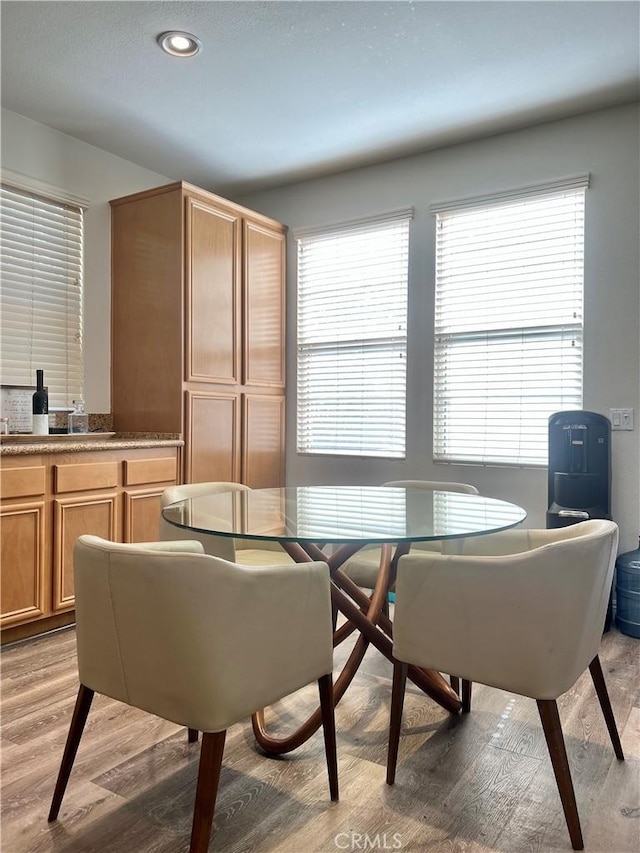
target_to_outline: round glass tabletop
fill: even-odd
[[[163,509],[164,520],[178,527],[228,537],[308,543],[365,543],[406,542],[451,539],[491,533],[517,526],[526,518],[526,512],[515,504],[478,495],[397,487],[367,486],[300,486],[284,488],[244,490],[206,495],[180,501]]]

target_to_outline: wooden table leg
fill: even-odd
[[[281,542],[282,546],[296,562],[323,561],[328,563],[331,574],[332,605],[346,616],[348,623],[334,632],[334,646],[340,643],[355,629],[361,634],[334,685],[334,704],[337,705],[355,676],[370,643],[392,661],[392,622],[382,611],[396,572],[398,558],[408,551],[409,545],[400,544],[393,555],[391,545],[383,545],[380,569],[371,598],[339,569],[345,561],[360,549],[361,545],[344,545],[328,556],[317,546],[306,543],[304,547],[297,543]],[[298,729],[288,736],[276,737],[267,734],[263,710],[252,716],[253,731],[259,745],[267,754],[282,754],[297,748],[312,736],[321,725],[321,713],[318,707]],[[460,699],[438,672],[410,666],[408,670],[408,677],[428,695],[451,713],[457,713],[461,707]]]
[[[348,619],[353,624],[390,660],[392,660],[392,646],[393,626],[391,620],[383,613],[378,613],[375,624],[362,613],[370,601],[365,592],[340,570],[340,566],[352,555],[351,546],[342,546],[345,550],[340,549],[333,555],[329,564],[334,585],[333,601]],[[410,665],[408,673],[409,678],[435,701],[451,713],[458,713],[462,706],[459,696],[438,672]],[[394,582],[399,558],[410,551],[409,543],[402,543],[396,548],[390,563],[389,575],[381,578],[387,584],[385,598],[388,594],[388,587]],[[375,590],[379,589],[380,572]],[[353,601],[357,604],[359,609],[354,608]],[[314,555],[314,559],[320,559],[319,555]]]
[[[319,707],[295,732],[285,737],[274,737],[268,734],[265,726],[264,711],[259,711],[251,717],[254,734],[259,745],[268,754],[283,754],[296,748],[310,738],[321,725],[321,712]],[[384,599],[388,594],[391,566],[391,547],[386,545],[383,554],[376,589],[371,599],[367,599],[368,604],[367,613],[361,615],[368,625],[374,626],[381,612]],[[334,683],[334,707],[339,702],[358,670],[369,644],[369,639],[362,632],[340,674]],[[339,603],[335,597],[337,590],[332,583],[332,601],[340,610]],[[295,547],[291,555],[297,558],[301,556]],[[312,557],[307,554],[307,562]],[[325,556],[324,561],[330,559]]]
[[[296,731],[289,736],[277,737],[269,735],[266,730],[263,710],[256,712],[252,717],[252,724],[255,738],[260,747],[268,754],[282,754],[292,751],[307,741],[320,727],[322,722],[321,711],[319,706]],[[369,642],[365,637],[360,635],[342,671],[333,684],[334,698],[334,706],[338,704],[356,673],[365,655]]]
[[[428,695],[449,712],[458,713],[461,708],[461,703],[459,698],[439,672],[424,669],[414,666],[409,666],[408,677]],[[366,619],[358,608],[340,591],[335,589],[332,591],[333,599],[346,617],[355,623],[358,629],[388,660],[393,660],[392,649],[392,641],[374,625]]]

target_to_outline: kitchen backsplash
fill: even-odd
[[[89,413],[89,432],[109,432],[113,431],[113,415],[110,413]],[[49,413],[49,428],[66,428],[68,424],[68,414],[64,412]]]

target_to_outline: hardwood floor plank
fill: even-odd
[[[463,775],[442,802],[431,800],[427,806],[431,823],[446,830],[448,839],[459,838],[473,840],[482,839],[482,843],[492,848],[511,815],[524,795],[539,765],[538,760],[488,746],[475,760],[467,773]]]
[[[86,773],[88,777],[101,773],[150,745],[182,729],[172,724],[98,695],[93,704],[74,766],[74,773]],[[15,790],[35,784],[42,774],[42,764],[44,760],[53,764],[53,779],[61,758],[73,708],[73,701],[69,701],[64,718],[57,723],[55,728],[33,741],[20,745],[21,760],[8,766],[3,774],[2,785],[4,789]]]
[[[235,823],[251,825],[259,821],[262,814],[269,814],[287,803],[291,791],[296,791],[319,773],[326,774],[322,752],[312,758],[301,749],[292,756],[273,758],[257,756],[254,748],[243,743],[241,727],[235,727],[237,736],[231,737],[223,759],[215,821],[217,825],[223,825],[231,820]],[[199,750],[197,743],[191,746],[189,756],[184,756],[182,732],[152,747],[94,779],[94,783],[116,793],[161,826],[183,825],[183,832],[189,833],[195,795]],[[326,799],[329,799],[328,785],[325,781]]]
[[[63,629],[9,645],[2,646],[0,653],[3,661],[10,669],[10,677],[14,678],[24,673],[36,672],[43,667],[47,667],[53,664],[57,660],[67,660],[71,654],[75,663],[76,655],[75,626]],[[55,647],[55,655],[51,653]]]
[[[640,847],[640,762],[636,759],[628,759],[622,762],[616,761],[612,763],[604,783],[594,790],[582,810],[584,835],[589,850],[600,851],[611,850],[611,839],[615,839],[615,853],[636,853]]]
[[[267,758],[256,751],[249,720],[229,729],[210,851],[233,853],[334,853],[343,849],[400,849],[409,853],[570,853],[570,844],[534,701],[475,684],[471,715],[452,717],[410,685],[407,690],[396,785],[386,786],[385,773],[391,680],[390,663],[372,649],[336,712],[341,801],[330,803],[321,732],[297,751],[281,759]],[[57,823],[48,825],[46,818],[77,689],[74,630],[70,630],[2,649],[2,851],[9,853],[184,853],[188,850],[199,746],[188,744],[186,730],[100,696],[96,696]],[[639,641],[612,631],[604,637],[600,656],[628,761],[616,761],[588,673],[559,702],[588,853],[636,853],[640,818],[640,688],[638,674]],[[266,710],[267,724],[272,732],[288,732],[318,705],[315,683]],[[336,651],[337,666],[347,657],[350,643]]]
[[[635,759],[640,760],[640,708],[634,706],[630,712],[627,722],[623,729],[619,729],[623,751],[626,759]]]
[[[418,838],[423,829],[420,819],[402,821],[397,806],[403,795],[385,784],[385,768],[379,765],[347,754],[339,758],[340,802],[331,804],[321,798],[327,784],[320,774],[304,789],[300,791],[295,820],[274,826],[264,850],[293,853],[309,850],[322,851],[338,851],[342,849],[363,849],[365,836],[370,845],[377,843],[379,849],[397,849],[398,840],[404,850],[420,850]],[[397,840],[394,848],[394,832]]]

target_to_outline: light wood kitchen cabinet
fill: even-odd
[[[244,334],[243,383],[248,386],[284,387],[284,350],[283,331],[285,324],[283,290],[283,267],[284,235],[249,220],[244,221],[244,243],[246,250],[244,257]]]
[[[178,461],[174,453],[163,457],[124,459],[124,521],[123,538],[124,542],[142,542],[157,541],[161,535],[159,525],[162,493],[168,485],[177,482],[178,472]],[[149,484],[156,484],[153,488]]]
[[[153,541],[159,538],[160,499],[163,490],[179,481],[179,448],[174,446],[160,446],[150,448],[79,451],[41,454],[5,455],[1,456],[0,556],[2,563],[1,586],[2,611],[0,621],[3,643],[73,622],[74,593],[73,582],[73,545],[80,535],[91,534],[115,541]]]
[[[284,485],[285,305],[285,228],[281,224],[183,182],[112,201],[112,402],[115,430],[181,433],[185,439],[183,482],[226,480],[241,481],[253,487]],[[268,414],[268,422],[261,428],[255,418],[260,409]]]
[[[186,209],[185,260],[186,334],[185,338],[187,353],[185,380],[189,382],[206,382],[236,384],[240,383],[241,323],[241,223],[240,215],[220,209],[188,196],[185,201]]]
[[[24,503],[16,503],[2,510],[0,524],[0,559],[2,567],[0,586],[2,605],[2,625],[12,625],[43,616],[46,608],[45,545],[45,504],[43,500]]]
[[[252,394],[244,394],[243,399],[243,423],[244,433],[243,442],[247,450],[243,459],[242,480],[255,488],[269,488],[276,482],[284,482],[283,460],[284,456],[284,435],[285,401],[284,396],[271,396]],[[281,441],[280,453],[273,453],[273,447]]]
[[[161,507],[161,496],[164,489],[155,488],[150,490],[143,489],[129,490],[124,491],[124,542],[144,542],[157,541],[159,537],[159,523]]]
[[[241,477],[240,428],[240,395],[231,391],[186,391],[187,413],[185,428],[185,482],[239,482]]]
[[[118,515],[119,498],[117,492],[111,492],[54,499],[54,527],[53,538],[54,544],[53,567],[53,613],[74,608],[73,568],[73,548],[78,536],[89,534],[113,541],[121,541],[120,527]]]
[[[27,620],[39,618],[46,612],[51,580],[46,570],[48,557],[48,509],[46,503],[47,479],[47,468],[36,460],[22,457],[2,471],[0,482],[0,493],[2,501],[0,516],[0,591],[2,607],[2,625],[15,625]]]

